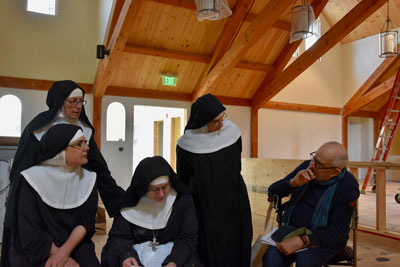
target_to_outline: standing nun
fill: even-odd
[[[162,266],[171,267],[197,267],[202,266],[196,254],[197,236],[197,221],[192,198],[185,187],[178,180],[175,173],[167,162],[162,157],[157,156],[143,159],[137,167],[133,176],[131,183],[124,196],[120,212],[115,218],[106,244],[102,252],[102,267],[128,267],[135,266],[158,267]]]
[[[199,98],[192,104],[190,117],[185,129],[184,135],[178,140],[177,151],[177,167],[178,175],[182,182],[191,189],[199,223],[199,243],[198,248],[200,257],[205,261],[205,266],[214,267],[246,267],[250,265],[250,261],[252,234],[252,227],[250,207],[246,186],[240,173],[241,169],[241,154],[242,146],[240,129],[233,123],[225,119],[225,107],[210,93]]]
[[[6,267],[10,266],[8,258],[3,255],[9,255],[10,243],[10,235],[13,230],[17,213],[14,194],[18,190],[20,181],[20,172],[32,166],[40,157],[40,142],[41,138],[49,128],[56,124],[65,123],[80,126],[86,138],[89,142],[90,149],[87,156],[88,160],[88,168],[97,173],[97,184],[100,195],[110,217],[112,217],[118,210],[118,206],[124,192],[116,183],[112,177],[105,161],[93,137],[94,130],[86,115],[84,105],[87,102],[84,99],[84,91],[79,85],[72,81],[66,80],[55,82],[49,90],[47,96],[46,103],[49,109],[37,115],[25,128],[21,136],[10,174],[10,190],[8,198],[4,223],[2,249],[1,266]]]
[[[87,153],[89,149],[85,136],[80,127],[68,124],[59,124],[50,128],[41,138],[40,147],[41,156],[33,166],[19,173],[20,177],[19,187],[14,193],[17,215],[15,219],[16,224],[11,235],[11,248],[8,256],[11,266],[44,266],[48,267],[57,266],[101,266],[95,254],[95,247],[91,239],[95,231],[95,219],[98,199],[96,184],[96,173],[82,167],[87,163]]]

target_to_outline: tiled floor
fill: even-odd
[[[359,234],[357,249],[358,249],[358,267],[379,267],[400,266],[400,241],[396,240],[390,240],[389,242],[383,243],[378,239],[372,239]],[[400,183],[387,183],[387,228],[400,233],[400,204],[396,203],[393,196],[400,191]],[[360,196],[359,205],[359,221],[361,224],[373,226],[375,225],[375,194],[371,193],[367,190],[367,194]],[[263,232],[265,216],[259,215],[252,213],[253,224],[254,240]],[[105,235],[99,235],[94,237],[94,241],[96,245],[96,251],[100,259],[101,250],[105,243],[107,238]],[[107,228],[110,229],[112,223],[112,219],[107,218]],[[349,241],[349,245],[352,246],[352,241]]]

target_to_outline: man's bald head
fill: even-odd
[[[341,169],[345,167],[348,161],[348,154],[344,146],[338,142],[332,141],[324,144],[318,149],[317,154],[318,154],[322,157],[328,162],[330,162],[330,166],[335,167],[337,167]]]

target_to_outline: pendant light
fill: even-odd
[[[315,19],[313,8],[307,0],[300,0],[301,4],[297,4],[297,0],[295,0],[294,4],[291,11],[291,24],[290,39],[290,43],[302,39],[312,36],[313,32],[313,26]]]
[[[196,0],[195,3],[196,3],[197,11],[197,16],[202,19],[214,19],[218,17],[219,17],[220,13],[221,6],[218,2],[217,0]]]
[[[379,35],[379,57],[383,58],[394,57],[398,55],[398,51],[397,47],[398,41],[398,30],[389,17],[389,0],[387,3],[387,19],[383,26],[381,31]]]

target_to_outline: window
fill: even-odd
[[[133,165],[133,171],[143,158],[158,155],[162,156],[172,167],[174,170],[176,165],[176,147],[178,139],[183,133],[185,122],[186,110],[182,108],[165,107],[134,105],[134,116]]]
[[[106,140],[109,141],[125,141],[125,125],[126,121],[125,118],[126,114],[124,106],[121,103],[117,102],[113,102],[108,106],[107,110],[106,133]]]
[[[56,5],[56,0],[27,0],[27,10],[31,12],[33,12],[50,15],[55,15]]]
[[[300,54],[299,49],[299,48],[298,46],[296,50],[293,54],[292,57],[297,57],[295,58],[299,57],[299,52]]]
[[[21,102],[17,96],[11,95],[5,95],[0,98],[0,136],[21,137]]]
[[[305,49],[307,50],[320,38],[321,34],[321,23],[320,18],[317,18],[314,23],[313,28],[313,35],[308,38],[305,39]]]

